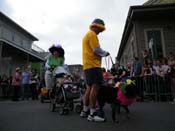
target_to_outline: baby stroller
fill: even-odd
[[[70,78],[70,73],[62,66],[57,66],[53,72],[54,80],[54,85],[53,89],[51,93],[50,100],[51,100],[50,105],[50,109],[53,113],[57,107],[58,108],[61,115],[67,114],[74,109],[74,104],[76,103],[80,103],[79,99],[80,99],[81,93],[80,91],[81,85],[77,83],[73,82],[72,81]],[[77,106],[79,106],[78,104]]]

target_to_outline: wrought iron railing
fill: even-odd
[[[134,77],[131,78],[135,80],[138,92],[138,95],[141,99],[141,101],[153,101],[157,102],[164,101],[173,101],[174,94],[173,89],[175,85],[173,85],[171,76],[167,75],[163,76],[155,75],[148,75],[144,76]]]

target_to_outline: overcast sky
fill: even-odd
[[[104,20],[106,27],[106,31],[98,35],[101,47],[105,50],[110,52],[113,60],[117,55],[125,23],[130,6],[137,5],[141,5],[148,0],[0,0],[0,10],[18,24],[40,40],[33,43],[47,51],[49,47],[53,44],[58,43],[62,45],[65,50],[65,54],[66,64],[82,64],[82,39],[85,34],[89,29],[90,23],[96,18],[100,18]],[[103,66],[107,66],[104,58],[103,60]]]

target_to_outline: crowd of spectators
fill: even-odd
[[[137,76],[154,75],[154,74],[157,75],[163,76],[167,75],[171,75],[172,79],[173,78],[175,77],[175,56],[172,52],[166,57],[158,58],[154,60],[152,60],[149,56],[149,54],[147,50],[143,50],[145,51],[142,51],[142,57],[140,60],[138,57],[134,57],[133,60],[133,61],[128,62],[128,64],[124,66],[125,65],[114,64],[110,71],[109,69],[107,72],[118,78],[120,78],[126,76],[134,77]],[[106,72],[104,67],[104,72]]]
[[[170,78],[168,82],[171,86],[171,90],[175,97],[175,54],[172,53],[174,52],[171,52],[165,57],[155,59],[151,59],[150,55],[149,57],[149,53],[147,50],[143,50],[142,53],[142,57],[139,59],[138,57],[134,57],[133,60],[128,62],[129,63],[124,66],[124,65],[115,64],[111,69],[111,70],[106,71],[105,68],[103,68],[104,80],[110,83],[109,81],[112,77],[113,82],[116,83],[117,81],[121,81],[124,80],[129,77],[133,77],[145,78],[148,76],[157,76],[162,78],[166,77]]]
[[[3,99],[11,99],[14,101],[25,100],[23,99],[29,100],[30,98],[33,100],[37,100],[38,98],[38,97],[40,86],[41,83],[36,69],[32,69],[30,72],[29,69],[26,67],[25,67],[22,69],[18,67],[15,69],[15,73],[13,75],[8,77],[6,74],[4,74],[1,76],[0,77],[0,97]]]
[[[142,53],[142,58],[134,57],[132,62],[128,62],[128,64],[124,66],[124,65],[117,64],[113,65],[111,69],[107,69],[103,68],[103,73],[104,81],[111,85],[116,82],[124,80],[129,77],[143,77],[149,75],[156,75],[162,77],[167,76],[171,78],[170,85],[171,83],[171,89],[175,97],[175,54],[171,51],[167,56],[167,57],[158,58],[154,60],[150,58],[149,53],[147,50],[143,50]],[[28,68],[26,67],[21,70],[20,68],[16,68],[16,70],[13,76],[8,76],[4,73],[0,78],[0,97],[3,98],[12,98],[12,100],[17,100],[20,98],[22,100],[31,98],[33,100],[38,99],[39,89],[41,88],[40,85],[42,85],[42,80],[41,82],[38,76],[37,70],[34,69],[30,72]]]

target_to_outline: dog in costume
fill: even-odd
[[[130,79],[128,79],[124,82],[117,82],[115,86],[116,87],[103,86],[99,89],[98,98],[97,96],[99,107],[99,113],[104,117],[105,117],[104,110],[103,112],[103,108],[105,104],[106,103],[111,104],[112,114],[112,119],[113,121],[118,123],[119,121],[120,120],[116,119],[116,112],[119,116],[120,112],[120,108],[123,107],[125,109],[127,116],[127,118],[129,118],[129,114],[130,112],[128,108],[128,106],[135,102],[136,100],[136,87],[135,82]]]

